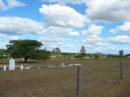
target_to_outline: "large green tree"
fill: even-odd
[[[28,59],[32,59],[35,58],[40,57],[39,54],[40,47],[42,46],[42,43],[35,40],[11,40],[7,46],[7,49],[10,55],[10,57],[17,58],[24,58],[24,60],[26,63]]]

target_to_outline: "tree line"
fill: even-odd
[[[95,53],[91,54],[93,53],[86,53],[86,50],[84,46],[82,46],[79,52],[80,53],[63,53],[60,49],[59,47],[55,48],[51,51],[46,50],[45,47],[43,50],[43,44],[40,42],[36,40],[10,40],[8,45],[6,49],[0,49],[0,59],[5,58],[10,58],[8,57],[17,58],[23,58],[24,60],[24,62],[26,62],[30,59],[35,59],[39,60],[41,59],[46,60],[50,58],[51,56],[52,55],[64,57],[78,58],[82,59],[87,58],[100,58],[108,56],[106,57],[109,58],[116,58],[123,57],[123,56],[125,57],[130,55],[128,54],[129,55],[124,56],[124,54],[123,50],[121,50],[120,49],[119,54],[109,54]]]

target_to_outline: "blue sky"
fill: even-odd
[[[59,46],[62,51],[65,52],[79,52],[82,45],[84,45],[86,49],[86,52],[91,53],[99,52],[106,53],[114,53],[116,54],[121,49],[125,51],[125,53],[130,53],[129,46],[130,48],[130,10],[129,12],[130,6],[130,1],[128,0],[0,0],[0,48],[6,48],[7,43],[8,45],[9,40],[16,39],[34,39],[42,42],[44,45],[48,50],[52,50],[54,48]]]

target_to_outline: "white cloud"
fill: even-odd
[[[75,31],[73,31],[73,29],[61,27],[55,26],[49,26],[49,27],[45,29],[45,33],[43,33],[40,39],[41,40],[45,42],[50,42],[55,43],[58,42],[56,43],[63,41],[61,40],[65,40],[66,37],[71,36],[71,37],[76,36],[80,36],[80,33]]]
[[[0,0],[0,9],[5,10],[6,10],[17,7],[22,7],[26,6],[26,4],[22,2],[21,2],[18,0],[9,0],[3,1],[5,0]]]
[[[87,4],[86,2],[88,9],[86,10],[87,16],[88,17],[92,20],[100,20],[112,22],[119,21],[129,21],[130,19],[130,0],[87,0]]]
[[[125,22],[124,24],[119,26],[115,28],[110,30],[112,32],[130,32],[130,22]]]
[[[8,0],[8,4],[9,8],[20,7],[26,6],[25,5],[25,4],[17,0]]]
[[[62,4],[53,4],[51,5],[42,5],[42,6],[39,10],[40,12],[44,17],[47,20],[48,28],[46,28],[45,33],[41,36],[40,41],[44,42],[45,46],[46,44],[49,49],[52,49],[58,46],[59,46],[63,49],[62,50],[66,52],[66,51],[71,52],[79,51],[80,46],[79,48],[77,45],[83,45],[79,42],[77,42],[73,39],[69,39],[73,37],[75,38],[80,37],[80,32],[76,30],[75,29],[75,28],[79,28],[84,26],[86,22],[86,17],[78,12],[72,8],[66,5]]]
[[[98,26],[94,24],[92,25],[88,28],[88,29],[83,31],[84,35],[86,32],[86,41],[87,43],[85,44],[89,45],[87,44],[92,45],[98,45],[102,43],[101,40],[102,42],[101,32],[102,34],[103,27],[102,26]]]
[[[10,40],[14,40],[18,39],[18,36],[16,35],[9,35],[1,34],[0,32],[0,41],[1,43],[0,48],[6,48],[6,46],[9,42]]]
[[[74,40],[69,39],[70,36],[71,38],[77,36],[75,37],[79,36],[78,37],[80,36],[80,32],[79,32],[73,28],[82,27],[85,25],[86,20],[85,16],[76,11],[72,8],[68,6],[59,4],[53,4],[51,5],[42,5],[42,6],[39,11],[40,11],[40,12],[46,19],[48,24],[48,28],[46,28],[45,33],[41,36],[40,41],[44,42],[48,47],[48,48],[52,49],[60,45],[60,47],[61,47],[63,51],[68,51],[66,50],[70,51],[70,49],[72,50],[73,47],[73,52],[74,50],[75,52],[74,48],[78,48],[77,47],[75,44]],[[70,45],[72,46],[74,46],[70,48]]]
[[[69,33],[69,35],[74,36],[80,36],[80,33],[76,31],[73,31]]]
[[[123,35],[121,36],[111,37],[106,40],[109,42],[115,44],[129,44],[130,42],[130,37],[126,36],[127,35]]]
[[[81,14],[72,8],[68,6],[64,5],[56,4],[52,4],[54,5],[42,5],[42,6],[39,10],[41,14],[45,17],[48,23],[48,25],[54,26],[69,27],[83,27],[85,23],[86,19],[84,15]]]
[[[44,32],[44,29],[43,24],[38,22],[31,19],[16,17],[0,17],[0,33],[13,35],[26,34],[32,33],[33,34],[40,34]]]
[[[53,38],[49,40],[48,41],[49,37],[48,39],[45,39],[46,37],[43,36],[40,41],[43,42],[43,43],[48,50],[52,50],[53,48],[60,47],[60,49],[64,52],[72,52],[70,53],[75,52],[79,52],[80,50],[80,48],[82,44],[78,41],[74,39],[72,39],[65,37],[67,38],[60,37],[55,38],[57,39],[53,39]],[[47,42],[46,40],[47,40],[48,40]]]
[[[104,28],[105,27],[101,26],[98,25],[93,24],[89,26],[88,29],[82,31],[82,33],[83,39],[82,37],[83,40],[82,41],[84,45],[86,48],[87,52],[91,53],[96,52],[102,52],[102,51],[106,53],[108,49],[111,49],[108,47],[111,47],[110,43],[107,42],[106,39],[104,39],[101,35]]]
[[[66,52],[66,51],[70,52],[72,49],[72,52],[75,52],[79,50],[78,48],[81,46],[78,47],[77,45],[81,45],[79,41],[78,43],[75,39],[75,35],[76,37],[78,36],[79,38],[80,33],[75,31],[75,30],[68,28],[54,26],[50,26],[47,28],[46,29],[44,34],[40,36],[39,41],[43,42],[49,50],[53,50],[52,49],[60,46],[61,49]]]
[[[1,0],[0,1],[0,9],[2,9],[5,5],[3,1]]]
[[[43,2],[56,3],[61,3],[59,4],[63,3],[62,4],[66,3],[70,3],[79,4],[83,3],[85,0],[42,0]]]

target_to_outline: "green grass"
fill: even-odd
[[[71,68],[59,69],[50,69],[44,68],[46,69],[40,69],[24,70],[22,71],[18,70],[16,71],[0,72],[0,97],[77,97],[75,96],[76,86],[76,68],[72,67]],[[79,63],[83,64],[82,81],[82,86],[83,90],[82,92],[83,96],[81,97],[129,97],[130,85],[130,60],[125,60],[125,78],[124,80],[120,80],[120,72],[119,74],[120,67],[120,60],[71,60],[66,62],[71,63]],[[44,62],[38,64],[34,64],[32,65],[40,66],[50,64],[52,64],[53,62],[47,62],[47,60],[44,64]],[[54,63],[55,63],[61,62],[59,61],[55,62]]]

